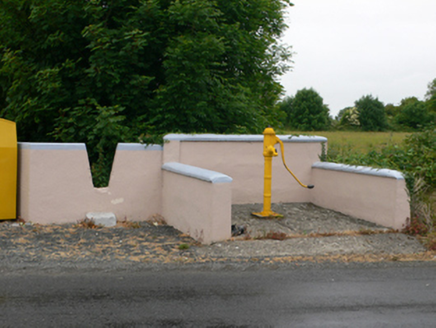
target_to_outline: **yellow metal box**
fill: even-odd
[[[16,219],[16,209],[17,187],[17,143],[16,126],[15,122],[10,121],[0,118],[0,220],[9,219]]]

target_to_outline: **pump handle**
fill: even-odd
[[[294,178],[301,186],[305,188],[312,189],[314,188],[314,185],[304,185],[295,175],[288,167],[286,164],[284,156],[284,146],[282,141],[277,137],[276,138],[278,139],[276,139],[280,144],[281,153],[282,157],[282,160],[285,167]]]

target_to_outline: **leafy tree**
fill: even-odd
[[[436,97],[436,77],[434,80],[427,84],[428,89],[425,95],[425,99],[427,100],[430,100],[431,98]]]
[[[428,111],[426,106],[424,102],[420,101],[415,97],[411,97],[402,100],[399,108],[399,112],[396,118],[397,123],[405,127],[413,129],[417,129],[424,126],[430,124],[434,119],[434,115]]]
[[[340,122],[343,116],[351,107],[346,107],[342,109],[338,112],[338,113],[335,118],[336,121]]]
[[[294,99],[294,97],[285,97],[282,101],[278,103],[278,107],[280,111],[286,114],[286,126],[290,127],[291,125],[290,117],[291,117],[292,104]]]
[[[94,173],[104,167],[109,172],[116,143],[122,141],[151,140],[152,136],[173,132],[211,132],[222,133],[245,132],[261,132],[265,125],[275,123],[275,105],[282,88],[275,78],[286,71],[290,51],[277,43],[285,27],[283,16],[288,0],[232,0],[224,1],[202,0],[112,0],[68,0],[2,0],[0,7],[0,116],[17,122],[19,139],[25,141],[43,141],[86,142]],[[98,186],[106,183],[102,181],[93,180]]]
[[[312,88],[308,89],[307,88],[298,91],[293,99],[291,109],[288,116],[291,126],[296,129],[302,131],[309,131],[324,130],[329,127],[330,120],[328,107],[324,104],[321,96]]]
[[[390,103],[390,104],[385,105],[385,110],[387,121],[387,122],[389,129],[396,130],[400,130],[403,128],[397,124],[397,117],[399,113],[400,109],[399,106],[395,106],[395,105]]]
[[[359,114],[359,120],[361,126],[364,131],[381,131],[385,130],[387,126],[387,122],[385,110],[383,103],[376,98],[375,99],[372,95],[364,96],[355,102],[355,106]]]
[[[359,127],[360,125],[359,114],[356,107],[350,107],[341,113],[341,117],[339,123],[340,127]]]
[[[389,104],[385,105],[385,111],[386,115],[389,120],[393,120],[399,113],[400,111],[400,107],[393,104]]]
[[[429,111],[436,113],[436,79],[433,80],[433,81],[428,84],[428,89],[425,96],[426,104],[427,107]]]

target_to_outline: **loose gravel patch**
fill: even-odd
[[[390,230],[385,227],[337,212],[319,207],[310,203],[280,203],[272,205],[271,209],[284,217],[271,219],[265,218],[258,218],[251,215],[254,212],[260,212],[262,209],[262,204],[254,204],[232,205],[232,224],[241,225],[247,227],[249,235],[254,238],[261,237],[269,232],[283,232],[290,235],[297,234],[325,233],[351,231],[383,231]]]
[[[13,224],[9,221],[0,222],[0,268],[33,267],[43,268],[68,267],[117,269],[123,267],[169,264],[173,265],[243,263],[255,264],[259,263],[270,264],[306,261],[372,262],[377,261],[436,261],[436,252],[427,252],[416,238],[392,231],[383,227],[309,204],[282,203],[272,205],[272,210],[285,216],[281,219],[260,219],[252,216],[251,212],[261,212],[262,204],[233,205],[232,210],[232,223],[246,228],[247,233],[229,240],[208,245],[201,245],[188,236],[169,226],[163,225],[159,222],[125,222],[115,227],[91,229],[75,224],[51,225]],[[265,239],[270,232],[284,236],[284,240]]]

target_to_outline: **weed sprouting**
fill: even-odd
[[[190,246],[188,244],[184,243],[182,245],[181,243],[178,247],[179,250],[186,250],[190,248]]]
[[[423,242],[424,244],[427,248],[428,249],[432,251],[436,251],[436,232],[434,232],[429,234],[423,238]]]
[[[166,223],[165,218],[161,215],[156,213],[148,217],[146,221],[147,222],[156,226],[162,225],[166,225]]]
[[[99,229],[103,227],[100,225],[95,224],[95,223],[93,220],[89,219],[86,218],[86,219],[81,220],[77,222],[76,227],[80,228],[91,229]]]
[[[125,217],[123,221],[120,221],[116,222],[123,227],[125,228],[136,229],[140,228],[141,226],[142,225],[138,222],[128,221]]]
[[[416,216],[411,219],[409,217],[405,226],[402,230],[403,233],[410,235],[415,235],[424,236],[429,232],[429,228],[427,224],[420,219],[420,218]]]

